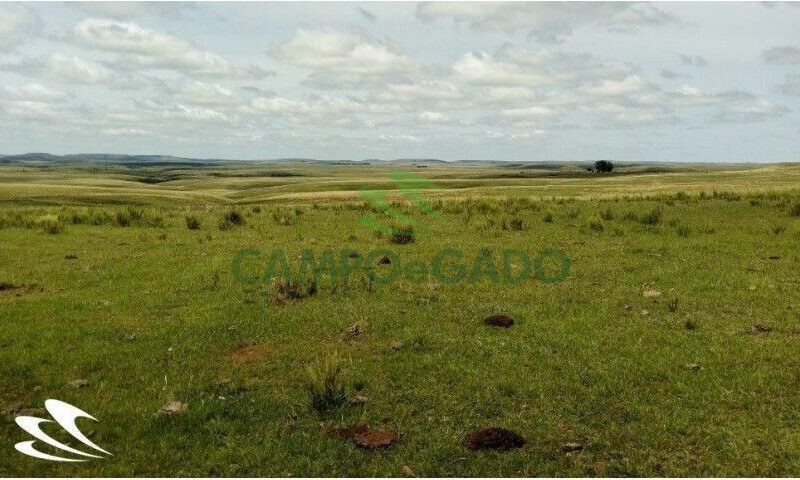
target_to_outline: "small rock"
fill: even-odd
[[[703,368],[700,364],[694,363],[688,363],[690,364],[686,364],[685,367],[686,368],[693,371],[698,371],[702,369]]]
[[[364,404],[368,400],[365,396],[358,396],[351,397],[347,400],[350,405],[360,405]]]
[[[756,324],[752,326],[751,325],[750,334],[755,335],[763,333],[767,333],[772,331],[772,328],[768,326],[762,325],[764,324]]]
[[[510,317],[506,315],[493,315],[484,319],[484,324],[490,326],[504,328],[509,328],[514,324],[514,320]]]
[[[353,440],[358,447],[368,449],[373,449],[389,447],[399,441],[399,436],[397,432],[390,430],[369,430],[363,433],[358,433],[354,435]]]
[[[69,386],[73,388],[83,388],[88,387],[89,383],[88,380],[84,379],[76,379],[69,382],[68,383]]]
[[[399,350],[403,347],[403,343],[399,341],[394,341],[389,344],[390,348],[394,350]]]
[[[360,336],[362,332],[361,333],[361,328],[359,324],[352,324],[348,329],[348,335],[352,338],[354,338]]]
[[[160,413],[164,415],[172,415],[184,412],[188,409],[188,405],[179,401],[171,401],[161,407]]]
[[[640,310],[642,311],[640,312],[642,316],[646,316],[650,314],[649,310],[643,309],[644,310]]]
[[[624,307],[625,310],[628,311],[632,310],[632,306],[628,304],[625,304]]]
[[[581,443],[575,442],[568,442],[570,443],[565,443],[561,448],[562,452],[567,453],[579,452],[583,450],[583,446]]]
[[[515,432],[502,428],[493,427],[474,431],[466,435],[463,441],[464,446],[472,450],[487,449],[491,449],[501,451],[522,447],[526,442],[525,438]]]
[[[407,465],[403,465],[402,468],[402,473],[408,477],[415,477],[415,475],[412,469]]]

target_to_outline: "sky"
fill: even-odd
[[[0,4],[0,154],[43,152],[58,154],[93,153],[160,154],[197,158],[264,159],[295,157],[326,159],[419,158],[548,161],[779,162],[800,161],[800,3],[482,3],[342,2],[302,3],[33,2]]]

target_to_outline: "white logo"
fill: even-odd
[[[112,454],[96,445],[81,432],[76,425],[75,420],[80,417],[88,418],[97,421],[97,419],[78,408],[59,400],[49,399],[45,401],[45,407],[55,421],[70,435],[88,447],[108,455]],[[43,423],[53,423],[52,420],[29,416],[20,416],[15,418],[16,423],[24,430],[38,440],[58,449],[76,455],[94,458],[102,458],[102,456],[86,453],[71,447],[54,439],[41,430],[39,425]],[[16,450],[26,455],[45,460],[67,462],[78,462],[87,461],[87,459],[66,458],[42,453],[34,448],[35,439],[30,441],[22,442],[15,444]]]

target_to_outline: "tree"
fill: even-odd
[[[601,173],[605,173],[612,172],[614,167],[613,163],[608,160],[600,160],[595,162],[593,168],[595,172]]]

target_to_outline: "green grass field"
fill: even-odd
[[[374,211],[357,196],[360,188],[393,188],[387,166],[284,164],[197,168],[0,166],[0,476],[406,476],[742,476],[792,476],[800,473],[800,252],[800,166],[786,165],[670,168],[660,172],[631,168],[609,175],[591,175],[576,167],[532,169],[521,166],[435,166],[411,169],[443,188],[423,193],[430,205],[459,228],[454,232],[418,236],[412,244],[398,245],[357,223],[360,216]],[[270,250],[282,248],[294,270],[301,251],[393,249],[404,264],[417,260],[430,264],[441,248],[460,249],[468,268],[481,249],[489,249],[497,263],[504,248],[535,254],[544,249],[562,249],[572,262],[568,278],[549,285],[531,276],[519,284],[410,282],[375,284],[359,271],[346,286],[321,282],[312,296],[287,300],[270,283],[242,284],[231,274],[232,257],[244,248],[263,252],[244,266],[252,274],[263,272]],[[78,420],[86,435],[114,456],[75,464],[45,462],[16,453],[13,444],[32,439],[13,422],[16,415],[46,416],[42,406],[49,397],[66,401],[95,416],[100,421]],[[367,397],[362,405],[346,404],[322,414],[311,407],[305,370],[336,353],[343,359],[342,381],[347,395]],[[399,432],[401,441],[386,449],[364,450],[327,432],[358,421]],[[524,447],[504,452],[467,450],[461,440],[473,429],[493,426],[511,429],[528,439]],[[506,330],[483,325],[484,317],[508,313],[516,323]],[[170,416],[159,412],[170,400],[186,403],[186,410]],[[220,225],[231,210],[243,215],[244,225]],[[391,194],[399,209],[413,216],[416,209]],[[580,442],[583,451],[566,454],[563,444]],[[49,424],[43,428],[56,438],[66,438]],[[197,229],[187,229],[187,216],[198,220]],[[83,388],[69,385],[80,378],[89,381]],[[356,323],[361,334],[347,332]]]

